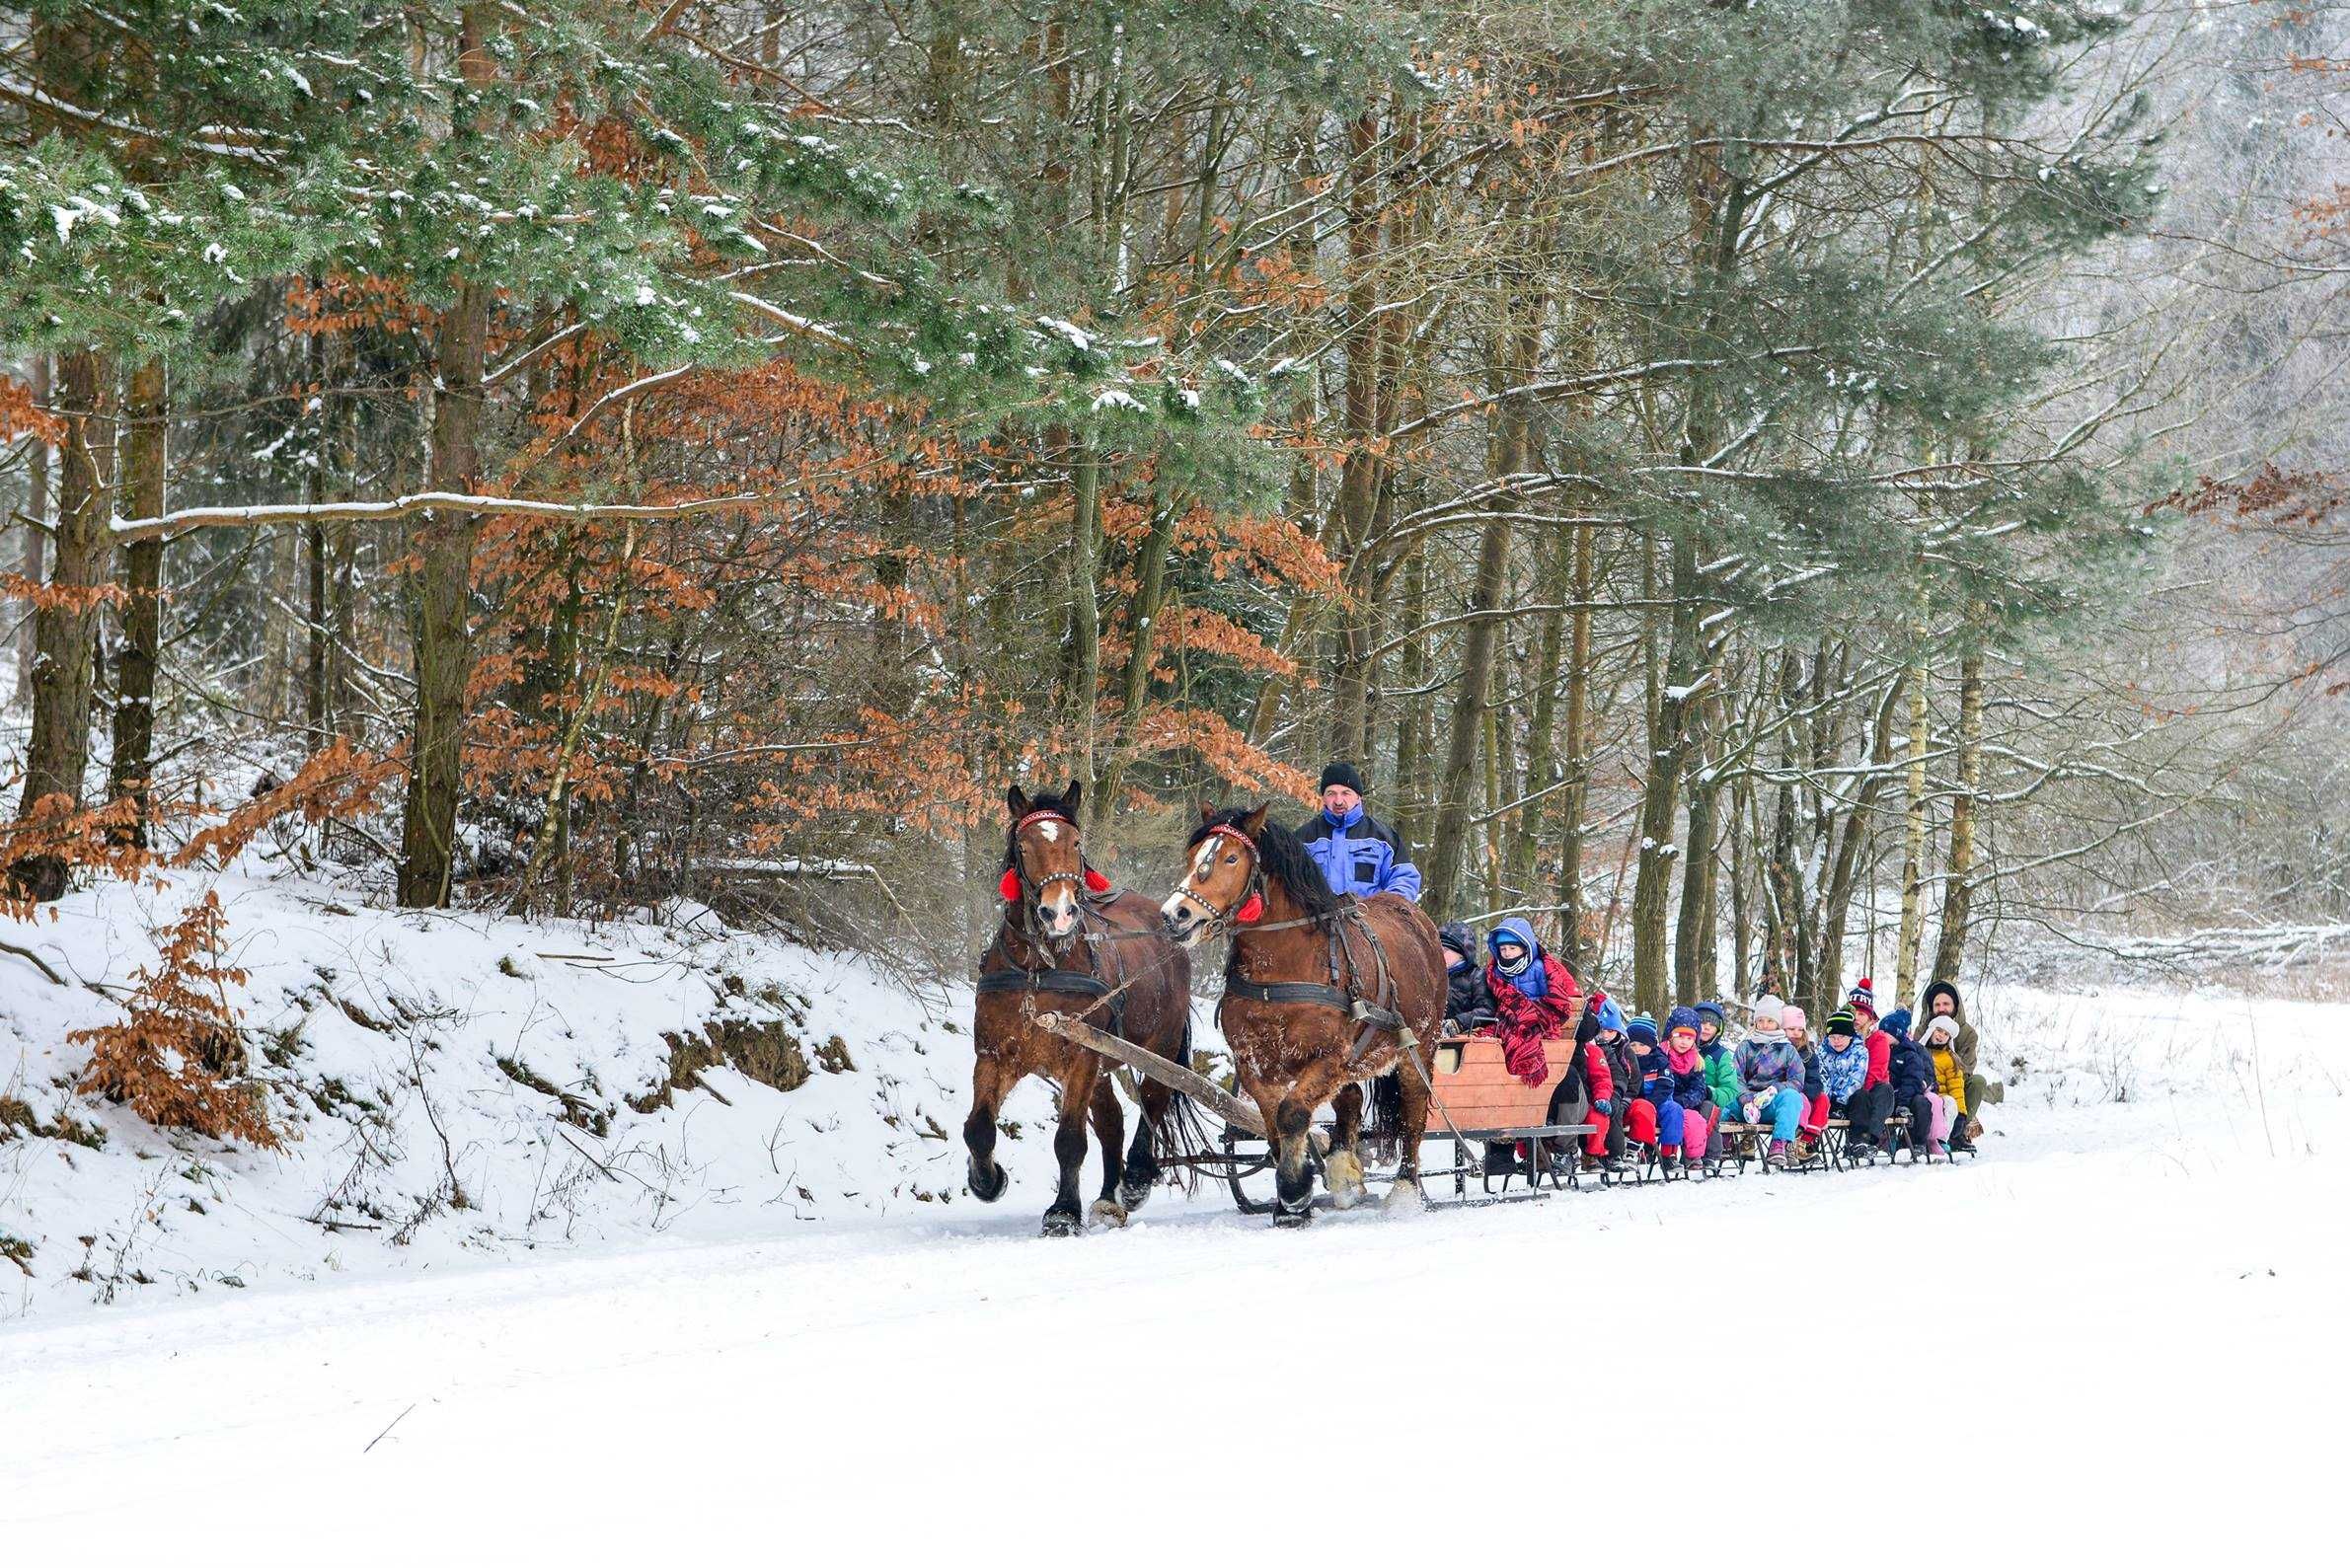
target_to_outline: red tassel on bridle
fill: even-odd
[[[1101,894],[1109,891],[1112,884],[1105,875],[1089,866],[1084,871],[1085,884],[1088,890],[1096,894]]]
[[[1234,913],[1232,918],[1236,924],[1252,924],[1261,918],[1263,911],[1263,900],[1261,894],[1251,893]]]
[[[999,893],[1001,898],[1008,902],[1018,901],[1022,894],[1022,881],[1020,871],[1016,868],[1006,868],[999,882]]]

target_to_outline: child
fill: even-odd
[[[1669,1161],[1678,1152],[1685,1175],[1706,1161],[1719,1110],[1713,1103],[1710,1083],[1694,1028],[1679,1024],[1670,1030],[1664,1053],[1672,1078],[1670,1108],[1679,1112],[1679,1150],[1669,1121],[1660,1128],[1663,1143],[1659,1157]],[[1694,1009],[1675,1008],[1668,1021],[1679,1018],[1686,1011],[1694,1018]]]
[[[1912,1015],[1905,1009],[1898,1009],[1881,1020],[1880,1030],[1888,1036],[1888,1072],[1892,1102],[1909,1116],[1907,1135],[1914,1147],[1933,1154],[1939,1143],[1933,1129],[1937,1111],[1933,1092],[1933,1065],[1927,1051],[1907,1035]]]
[[[1848,1123],[1846,1147],[1850,1157],[1864,1160],[1872,1157],[1882,1143],[1884,1122],[1892,1102],[1889,1085],[1868,1083],[1870,1057],[1856,1035],[1856,1020],[1850,1009],[1839,1009],[1827,1019],[1823,1042],[1817,1058],[1832,1116],[1842,1116]]]
[[[1718,1002],[1700,1002],[1693,1009],[1699,1020],[1699,1050],[1706,1067],[1714,1112],[1710,1122],[1717,1127],[1723,1119],[1734,1119],[1738,1116],[1743,1087],[1733,1053],[1721,1037],[1725,1027],[1725,1014]]]
[[[1933,1068],[1937,1136],[1951,1153],[1972,1152],[1965,1110],[1969,1095],[1968,1076],[1955,1048],[1960,1022],[1946,1011],[1928,1019],[1923,1038]]]
[[[1672,1105],[1672,1075],[1651,1020],[1640,1019],[1649,1026],[1630,1030],[1631,1076],[1624,1083],[1628,1139],[1651,1151],[1657,1151],[1666,1108]],[[1684,1009],[1676,1009],[1667,1019],[1668,1030]],[[1674,1117],[1675,1132],[1679,1131],[1679,1117]],[[1665,1141],[1678,1144],[1677,1136]]]
[[[1446,1032],[1469,1035],[1490,1030],[1499,1018],[1493,997],[1480,966],[1474,961],[1477,945],[1467,924],[1456,922],[1443,926],[1438,933],[1447,973]]]
[[[1804,1071],[1802,1088],[1806,1103],[1805,1113],[1800,1124],[1795,1153],[1799,1161],[1806,1161],[1812,1157],[1829,1117],[1829,1103],[1815,1046],[1809,1036],[1807,1013],[1801,1008],[1790,1005],[1783,1008],[1781,1026],[1802,1062]]]
[[[1539,1084],[1550,1075],[1545,1044],[1567,1030],[1581,1000],[1575,981],[1563,962],[1542,948],[1526,920],[1511,916],[1487,936],[1492,958],[1483,978],[1494,1002],[1507,1069],[1528,1086]]]
[[[1624,1118],[1614,1115],[1613,1089],[1618,1077],[1612,1055],[1621,1048],[1629,1023],[1618,1003],[1604,993],[1595,991],[1590,998],[1576,1031],[1579,1095],[1568,1093],[1564,1086],[1552,1102],[1549,1118],[1554,1125],[1571,1117],[1595,1128],[1584,1140],[1584,1167],[1611,1173],[1620,1168]]]
[[[1765,1165],[1785,1169],[1805,1106],[1802,1093],[1803,1066],[1780,1027],[1784,1006],[1777,997],[1765,997],[1754,1006],[1753,1025],[1736,1055],[1742,1086],[1740,1114],[1749,1125],[1770,1121],[1773,1130]]]

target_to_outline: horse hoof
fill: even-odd
[[[1296,1210],[1276,1209],[1272,1219],[1274,1229],[1293,1229],[1307,1227],[1313,1219],[1311,1207]]]
[[[1154,1183],[1148,1180],[1136,1182],[1130,1178],[1122,1182],[1119,1190],[1118,1203],[1129,1214],[1143,1206],[1148,1200],[1153,1190]]]
[[[1354,1154],[1342,1150],[1331,1153],[1325,1160],[1325,1184],[1334,1208],[1342,1211],[1354,1208],[1368,1197],[1361,1161]]]
[[[1388,1212],[1407,1214],[1422,1212],[1425,1207],[1425,1198],[1415,1180],[1401,1177],[1388,1192],[1383,1207]]]
[[[1046,1236],[1069,1236],[1081,1233],[1083,1227],[1081,1216],[1073,1212],[1052,1211],[1047,1213],[1043,1220],[1042,1234]]]
[[[1094,1201],[1090,1212],[1092,1220],[1108,1226],[1121,1228],[1128,1222],[1129,1210],[1112,1200],[1104,1198]]]
[[[1001,1198],[1008,1184],[1008,1175],[1000,1164],[991,1164],[989,1172],[984,1176],[975,1171],[970,1174],[968,1184],[971,1194],[981,1202],[992,1203]]]

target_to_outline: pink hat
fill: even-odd
[[[1808,1018],[1806,1012],[1800,1007],[1788,1005],[1781,1011],[1781,1028],[1787,1031],[1808,1030]]]

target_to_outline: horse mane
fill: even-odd
[[[1039,812],[1050,812],[1061,816],[1073,823],[1077,822],[1077,811],[1067,804],[1065,795],[1040,793],[1029,796],[1029,815]],[[1007,825],[1004,856],[999,871],[1014,869],[1016,862],[1019,820]]]
[[[1263,874],[1282,885],[1311,918],[1333,914],[1341,908],[1340,897],[1329,890],[1327,881],[1302,840],[1267,816],[1262,828],[1253,837]],[[1240,823],[1251,811],[1243,808],[1221,808],[1189,836],[1186,854],[1217,829],[1227,826],[1245,832]]]

